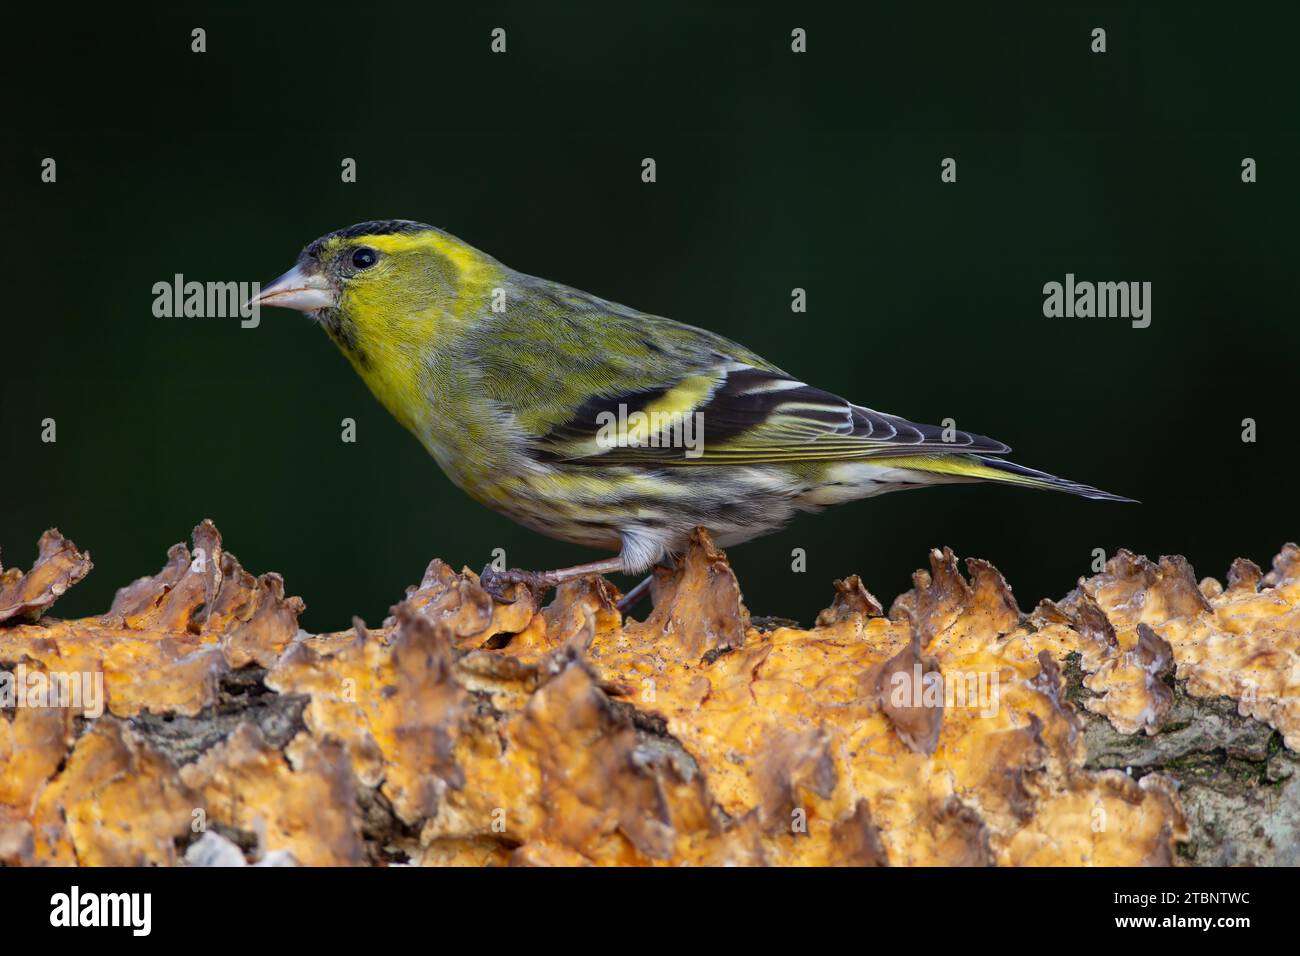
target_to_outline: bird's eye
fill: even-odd
[[[373,266],[377,261],[378,256],[375,250],[367,247],[362,247],[355,250],[352,255],[351,260],[354,267],[359,270],[367,269]]]

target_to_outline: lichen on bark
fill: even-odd
[[[855,575],[836,583],[833,603],[808,630],[750,616],[725,555],[700,531],[676,571],[660,571],[652,610],[640,621],[619,614],[617,589],[599,577],[567,582],[543,608],[524,587],[496,601],[471,573],[435,560],[383,623],[312,636],[297,627],[303,602],[287,595],[279,575],[249,575],[205,520],[156,574],[126,585],[103,616],[64,622],[48,614],[56,598],[90,571],[90,559],[54,531],[45,535],[33,570],[0,572],[0,679],[50,687],[68,673],[103,675],[103,713],[87,701],[7,701],[0,723],[0,861],[19,864],[298,864],[547,865],[1077,865],[1293,863],[1300,835],[1300,670],[1300,549],[1287,544],[1267,574],[1239,559],[1223,583],[1197,580],[1183,558],[1145,559],[1122,551],[1063,598],[1024,612],[993,565],[938,549],[887,611]]]

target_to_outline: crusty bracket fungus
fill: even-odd
[[[40,538],[38,558],[30,571],[24,573],[17,569],[4,570],[0,563],[0,622],[21,617],[36,619],[70,587],[84,578],[93,567],[88,553],[83,555],[56,530],[49,530]]]
[[[1224,585],[1196,580],[1183,558],[1144,559],[1123,551],[1066,597],[1023,615],[1002,576],[988,563],[938,551],[887,613],[856,576],[845,579],[813,628],[754,626],[725,555],[700,531],[677,570],[658,572],[654,608],[642,622],[620,616],[617,589],[598,577],[565,583],[546,608],[520,587],[506,604],[486,593],[475,574],[435,561],[381,625],[310,636],[297,627],[303,602],[286,596],[279,576],[247,574],[206,520],[158,573],[122,588],[105,616],[69,622],[40,616],[91,564],[55,531],[44,536],[32,571],[0,573],[0,678],[17,690],[17,675],[102,674],[103,700],[6,701],[0,722],[0,861],[22,864],[174,864],[212,859],[339,865],[407,861],[422,864],[1128,865],[1177,863],[1201,845],[1201,785],[1174,762],[1139,764],[1140,774],[1105,768],[1089,749],[1102,731],[1135,747],[1178,739],[1203,706],[1227,699],[1250,726],[1279,734],[1287,749],[1262,748],[1258,793],[1241,797],[1296,842],[1300,800],[1291,752],[1300,742],[1300,550],[1288,544],[1267,574],[1239,559]]]

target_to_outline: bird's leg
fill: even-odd
[[[624,615],[645,597],[649,592],[655,578],[653,573],[644,578],[621,598],[617,604],[617,610]]]
[[[613,557],[603,560],[556,570],[539,572],[514,569],[499,571],[488,564],[480,575],[480,585],[497,600],[505,601],[504,588],[511,583],[522,583],[539,598],[552,588],[566,581],[589,575],[623,571],[622,557]]]
[[[618,612],[625,615],[650,592],[655,576],[653,572],[635,586],[621,598],[617,605]],[[667,555],[659,560],[658,565],[671,571],[676,567],[672,555]]]

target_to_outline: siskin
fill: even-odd
[[[508,579],[543,588],[580,575],[618,571],[637,574],[683,550],[692,529],[704,526],[723,547],[781,529],[798,513],[901,489],[955,482],[992,481],[1118,501],[1131,500],[1004,461],[1007,445],[979,435],[917,423],[868,409],[800,381],[742,346],[711,332],[648,314],[545,279],[520,274],[439,229],[409,220],[365,222],[324,235],[303,249],[295,267],[261,291],[256,303],[304,311],[326,331],[386,409],[417,437],[453,482],[478,501],[536,531],[566,541],[617,552],[617,557],[550,572],[508,571],[489,582],[496,590]]]

